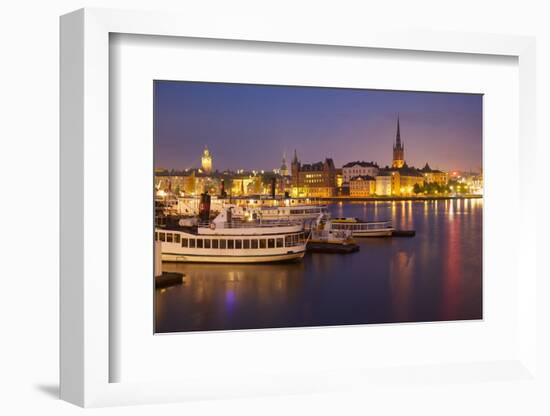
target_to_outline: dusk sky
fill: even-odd
[[[155,167],[180,170],[200,166],[200,157],[206,144],[212,153],[214,170],[237,169],[271,170],[280,167],[282,156],[285,151],[289,168],[295,148],[302,163],[312,163],[332,157],[337,167],[354,160],[376,161],[380,166],[391,165],[392,145],[395,139],[397,113],[400,118],[401,138],[405,146],[405,159],[408,165],[422,168],[427,161],[432,168],[447,170],[480,170],[482,163],[482,96],[477,94],[434,93],[310,87],[297,87],[170,81],[156,81],[155,86]]]

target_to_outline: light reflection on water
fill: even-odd
[[[329,207],[335,216],[354,216],[371,220],[383,220],[392,218],[397,229],[416,229],[417,235],[412,238],[374,239],[359,239],[360,251],[351,255],[308,254],[302,262],[273,264],[239,265],[163,263],[164,271],[179,271],[185,273],[185,284],[156,292],[156,332],[333,325],[399,322],[476,319],[482,318],[482,199],[471,200],[378,202],[334,204]]]

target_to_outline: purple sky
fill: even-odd
[[[410,166],[422,167],[427,162],[434,168],[449,170],[480,170],[482,162],[482,95],[474,94],[434,93],[307,87],[297,87],[170,81],[155,81],[155,167],[179,170],[199,166],[202,150],[206,144],[212,153],[214,169],[271,169],[280,167],[284,151],[289,163],[295,148],[302,163],[309,163],[332,157],[337,167],[354,160],[376,161],[382,166],[391,164],[392,144],[395,139],[397,113],[400,118],[401,138],[405,145],[405,159]]]

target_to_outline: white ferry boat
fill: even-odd
[[[303,259],[306,249],[307,240],[302,222],[295,222],[286,220],[272,221],[259,220],[237,221],[232,220],[232,209],[224,209],[213,221],[205,223],[200,223],[194,227],[180,227],[172,229],[156,228],[155,233],[155,240],[161,242],[162,260],[178,262],[237,263],[251,263],[274,262]]]
[[[335,218],[331,220],[331,226],[333,230],[345,230],[350,231],[354,237],[386,237],[391,236],[395,229],[394,228],[391,221],[362,221],[357,218]]]
[[[317,205],[300,205],[298,206],[265,206],[256,208],[238,207],[235,210],[235,216],[244,220],[254,219],[271,220],[282,220],[299,221],[303,222],[305,229],[308,230],[312,227],[319,216],[328,216],[329,214],[327,206]]]

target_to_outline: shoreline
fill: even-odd
[[[483,195],[470,195],[456,196],[446,195],[441,196],[427,195],[425,196],[406,196],[372,197],[351,197],[347,196],[337,197],[320,197],[310,198],[313,200],[332,202],[367,202],[372,201],[376,202],[385,201],[421,201],[444,200],[476,199],[483,199]]]

